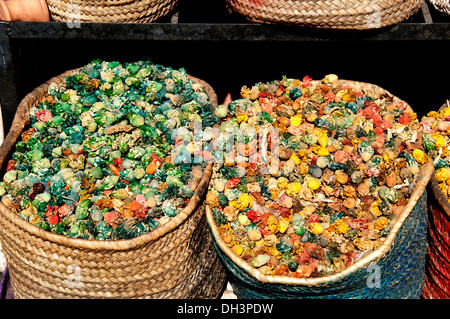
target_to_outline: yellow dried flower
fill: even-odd
[[[395,153],[391,150],[385,150],[383,153],[383,160],[387,163],[393,161],[395,158]]]
[[[310,178],[308,181],[307,185],[309,189],[314,190],[316,190],[320,188],[321,184],[320,180],[316,178]]]
[[[314,222],[309,224],[309,228],[310,232],[317,235],[317,234],[321,234],[324,230],[324,228],[321,223]]]
[[[299,212],[300,216],[302,216],[304,218],[308,218],[310,217],[312,213],[314,213],[316,209],[314,206],[307,206],[305,207],[304,207],[302,211]]]
[[[274,200],[277,198],[281,191],[279,188],[272,188],[269,190],[271,194],[271,199]]]
[[[250,206],[250,198],[249,194],[245,193],[242,193],[236,201],[230,201],[229,205],[233,207],[236,210],[240,211]]]
[[[30,221],[30,223],[35,225],[36,224],[39,222],[44,221],[37,215],[31,215],[28,220],[29,223]]]
[[[271,233],[275,234],[279,231],[280,227],[279,221],[272,215],[270,215],[267,221],[267,225],[268,229]]]
[[[308,149],[302,149],[300,150],[299,150],[297,154],[299,155],[297,156],[304,158],[302,157],[307,157],[309,153],[310,153]]]
[[[238,207],[239,209],[239,205],[238,201],[230,201],[229,204],[229,206],[233,207],[235,210],[239,210]]]
[[[380,216],[382,213],[379,208],[378,206],[380,202],[380,199],[377,199],[379,200],[373,202],[370,206],[370,211],[373,215],[378,216]]]
[[[338,92],[337,91],[336,96],[338,96],[342,98],[344,95],[348,93],[348,90],[342,90]]]
[[[293,153],[290,158],[291,159],[293,159],[296,165],[299,165],[301,162],[298,156],[294,153]]]
[[[24,209],[21,213],[22,215],[31,216],[37,216],[37,208],[35,206],[34,207],[30,201],[27,205],[26,209]],[[37,220],[36,223],[38,222]]]
[[[279,223],[279,232],[282,233],[286,232],[286,231],[290,224],[290,222],[288,218],[282,218]]]
[[[309,169],[309,165],[306,163],[301,163],[298,168],[298,170],[300,174],[300,175],[305,176],[307,173],[308,175]]]
[[[413,154],[414,159],[419,163],[422,164],[426,163],[428,161],[428,157],[422,150],[418,149],[414,149]]]
[[[315,146],[310,148],[310,151],[318,155],[319,156],[326,156],[330,155],[330,154],[327,148],[319,146]]]
[[[289,180],[285,177],[279,177],[276,182],[276,183],[278,187],[279,188],[283,190],[287,188],[289,183]]]
[[[444,118],[450,115],[450,109],[449,107],[445,107],[444,109],[440,111],[441,116]]]
[[[340,219],[339,219],[334,222],[335,229],[339,232],[339,233],[344,234],[348,232],[348,225],[344,220]]]
[[[322,148],[326,148],[328,144],[328,136],[326,132],[322,132],[319,137],[318,142],[318,143]]]
[[[358,237],[354,239],[353,242],[357,248],[363,251],[366,250],[373,249],[373,243],[370,239],[363,237]]]
[[[246,87],[248,86],[244,86],[241,88],[241,92],[240,93],[242,98],[249,98],[250,94],[250,88]]]
[[[445,167],[438,169],[435,173],[435,177],[438,182],[444,182],[448,180],[450,176],[450,168],[446,167]]]
[[[244,249],[242,245],[240,244],[235,244],[232,248],[232,249],[239,257],[242,254]]]
[[[247,114],[243,113],[239,114],[236,118],[237,122],[240,123],[245,122],[249,119],[248,118]]]
[[[248,218],[246,214],[242,214],[242,212],[238,217],[238,221],[241,225],[246,226],[250,225],[251,223],[250,219]]]
[[[379,230],[381,230],[385,228],[388,224],[389,223],[387,218],[385,217],[379,217],[374,223],[374,229]]]
[[[362,140],[359,138],[353,138],[355,139],[351,140],[351,142],[356,148],[360,143],[361,145]]]
[[[290,119],[290,125],[293,126],[299,126],[302,122],[302,116],[301,114],[297,114],[293,116]]]
[[[292,182],[291,184],[290,182],[285,191],[288,196],[293,197],[300,191],[302,184],[298,182]]]
[[[439,113],[435,111],[430,111],[432,112],[427,113],[427,117],[431,117],[437,119],[439,118]]]
[[[263,238],[255,242],[255,245],[258,246],[264,246],[265,244],[265,239]]]
[[[433,133],[432,136],[435,142],[436,149],[438,149],[438,150],[446,146],[444,145],[446,144],[443,136],[438,133]]]
[[[281,252],[277,250],[275,244],[274,246],[270,246],[267,250],[270,254],[278,258],[281,258],[282,254]]]

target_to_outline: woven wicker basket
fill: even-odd
[[[450,203],[448,199],[441,190],[438,182],[433,175],[430,180],[429,187],[431,189],[429,197],[428,244],[428,257],[426,267],[426,279],[423,291],[423,297],[427,299],[450,299]],[[441,108],[448,107],[445,103]]]
[[[227,0],[231,10],[243,15],[250,21],[261,23],[276,24],[282,24],[321,28],[330,29],[351,29],[360,30],[380,28],[398,23],[406,19],[418,11],[423,4],[424,0],[340,0],[326,0],[322,1],[314,0]]]
[[[403,298],[420,298],[425,278],[425,266],[427,230],[427,197],[426,186],[435,169],[432,160],[421,166],[420,173],[416,177],[416,186],[403,211],[394,223],[390,232],[381,247],[356,262],[343,271],[327,276],[315,278],[296,278],[284,276],[264,275],[234,253],[231,248],[227,246],[220,236],[218,228],[214,221],[211,208],[206,206],[207,220],[212,232],[215,246],[222,261],[229,275],[229,279],[238,298],[284,298],[288,299],[303,298],[328,299],[335,298],[343,299],[358,298],[394,299]],[[364,92],[373,96],[388,95],[398,100],[388,92],[375,85],[365,83],[341,80],[341,85],[348,85],[358,90],[358,87]],[[379,289],[370,284],[375,270],[374,265],[379,267]]]
[[[51,14],[52,19],[56,21],[63,22],[101,22],[112,23],[147,23],[152,22],[170,13],[178,4],[178,0],[47,0],[48,7]]]
[[[201,203],[211,176],[212,164],[208,164],[194,194],[186,208],[168,222],[149,233],[129,240],[105,241],[70,238],[48,232],[24,220],[0,202],[0,237],[2,248],[6,257],[15,298],[217,298],[225,284],[225,273],[214,249],[204,212],[204,207]],[[4,164],[9,153],[29,120],[29,110],[45,97],[50,83],[59,81],[75,71],[69,71],[48,81],[26,96],[19,105],[10,131],[0,149],[0,168]],[[217,106],[217,98],[214,91],[205,81],[189,77],[204,86],[212,104]]]
[[[450,1],[448,0],[430,0],[430,2],[436,10],[440,11],[447,14],[450,14]]]

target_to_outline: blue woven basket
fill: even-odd
[[[230,282],[233,287],[234,292],[238,298],[281,298],[286,299],[303,298],[332,299],[336,298],[345,299],[357,298],[376,299],[401,299],[405,298],[416,299],[421,296],[425,278],[425,263],[427,247],[427,199],[426,186],[434,170],[433,162],[429,161],[421,169],[416,181],[416,186],[404,210],[398,217],[385,241],[382,246],[341,272],[328,276],[316,278],[295,278],[283,276],[264,275],[234,253],[225,243],[220,236],[210,208],[206,208],[208,223],[212,232],[216,249],[228,273]]]

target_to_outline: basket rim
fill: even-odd
[[[150,242],[154,241],[175,229],[180,225],[187,220],[201,202],[202,195],[207,188],[212,173],[213,163],[209,162],[203,172],[203,174],[188,204],[182,211],[172,218],[166,223],[147,233],[140,236],[129,239],[119,240],[93,240],[69,237],[49,232],[42,229],[21,218],[17,213],[13,212],[5,205],[0,200],[0,215],[6,218],[19,227],[37,237],[62,245],[80,249],[103,250],[127,250],[144,245]],[[35,102],[47,92],[48,87],[52,82],[60,83],[66,76],[74,74],[82,68],[77,68],[65,72],[52,78],[39,86],[25,96],[19,104],[16,111],[10,131],[0,147],[0,154],[5,155],[9,153],[22,132],[29,119],[29,112],[19,112],[26,109],[26,105]],[[193,81],[203,85],[210,99],[210,103],[217,107],[217,97],[215,92],[208,83],[200,79],[194,77],[188,74],[188,77]],[[5,156],[0,156],[0,169],[3,165],[5,160]],[[2,229],[0,231],[6,231]]]
[[[449,200],[444,194],[440,188],[438,182],[434,176],[434,174],[430,179],[430,186],[432,190],[432,191],[436,198],[438,202],[441,206],[447,217],[450,217],[450,204]]]
[[[211,209],[209,205],[205,205],[207,221],[213,235],[214,240],[220,250],[237,266],[253,278],[260,282],[274,284],[294,285],[305,286],[318,286],[341,281],[355,272],[377,262],[389,252],[404,222],[408,217],[411,212],[426,189],[426,187],[434,171],[434,162],[430,160],[422,166],[419,171],[414,190],[400,215],[396,219],[388,235],[382,245],[377,249],[371,252],[351,265],[347,268],[334,274],[315,278],[298,278],[276,275],[265,275],[260,272],[249,263],[238,256],[222,239],[219,234],[219,230],[213,218]],[[391,93],[376,85],[368,83],[348,80],[336,80],[344,86],[351,85],[362,88],[366,87],[376,91],[380,94],[387,94],[392,95]],[[312,81],[316,83],[320,81]]]

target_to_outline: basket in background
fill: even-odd
[[[260,23],[277,24],[282,24],[329,29],[352,29],[357,30],[374,29],[396,24],[408,18],[419,10],[425,0],[377,0],[373,1],[365,0],[326,0],[322,1],[314,0],[226,0],[232,10],[244,16],[251,21]]]
[[[178,5],[178,0],[47,0],[48,8],[50,12],[51,16],[54,21],[63,22],[70,21],[106,23],[149,23],[167,15]]]
[[[448,0],[430,0],[430,2],[436,10],[448,14],[450,14],[450,1]]]

